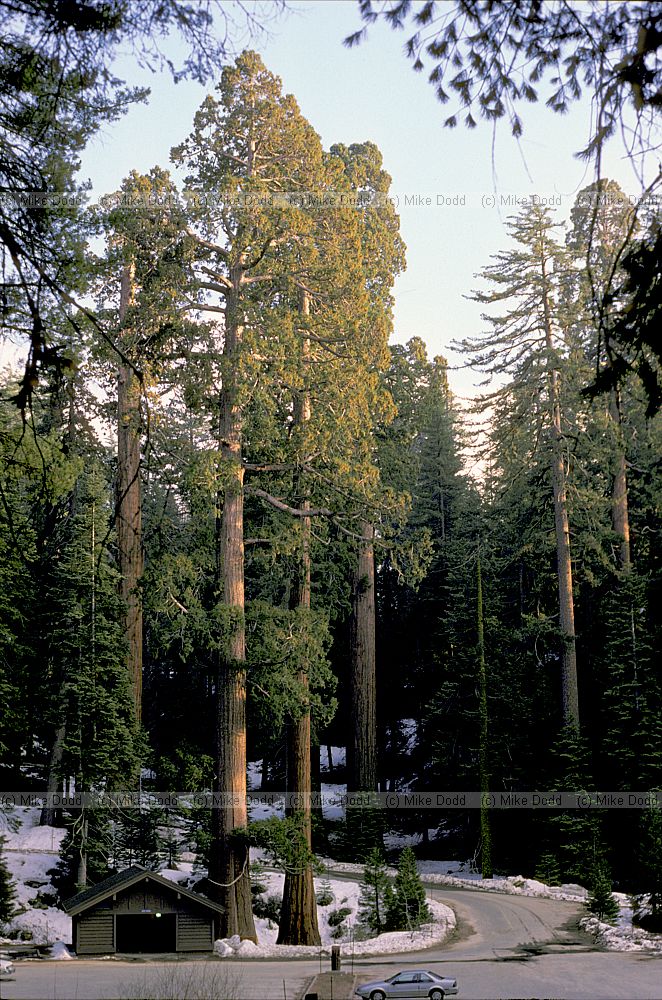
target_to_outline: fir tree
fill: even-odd
[[[561,700],[564,724],[579,727],[579,714],[574,599],[566,467],[564,462],[565,420],[562,404],[562,374],[565,345],[559,336],[562,317],[559,305],[559,286],[567,267],[567,257],[553,236],[554,222],[547,208],[534,201],[508,222],[510,231],[517,247],[497,254],[480,276],[492,284],[490,292],[474,292],[473,300],[488,306],[512,304],[508,313],[498,316],[486,314],[482,317],[490,328],[479,336],[465,339],[458,347],[472,357],[472,367],[487,374],[508,376],[510,382],[484,398],[484,405],[494,405],[516,391],[526,393],[540,410],[536,436],[546,438],[549,482],[554,520],[560,632]],[[495,434],[500,431],[495,421]]]
[[[323,907],[328,906],[334,901],[334,895],[329,878],[327,877],[321,880],[319,889],[316,895],[316,900],[318,905]]]
[[[416,866],[416,859],[412,848],[406,848],[401,852],[392,896],[387,900],[387,927],[392,930],[408,930],[417,928],[422,923],[430,919],[430,912],[426,902],[425,890],[421,882]]]
[[[374,847],[366,857],[360,889],[359,904],[359,919],[362,924],[366,925],[377,935],[387,928],[386,902],[386,889],[389,884],[386,868],[386,863],[382,850],[378,847]]]
[[[113,835],[107,812],[99,810],[84,810],[70,820],[70,824],[60,850],[60,855],[57,865],[52,871],[51,880],[61,900],[65,900],[83,889],[89,884],[95,885],[114,872],[110,860]]]
[[[159,829],[162,818],[161,810],[149,808],[135,810],[130,810],[123,814],[121,819],[117,857],[121,863],[128,866],[136,864],[152,870],[158,870],[163,849],[163,844]]]
[[[619,905],[612,891],[612,883],[609,874],[604,866],[600,866],[594,873],[592,888],[587,903],[587,909],[602,921],[613,922],[619,914]]]
[[[15,892],[15,885],[10,875],[4,856],[4,850],[5,838],[0,836],[0,924],[6,923],[10,921],[14,911],[14,906],[16,897]]]
[[[556,813],[549,819],[549,827],[559,862],[562,880],[584,883],[590,882],[592,872],[600,867],[602,852],[598,815],[595,811],[587,812],[570,810]],[[557,779],[554,785],[556,790],[578,792],[591,788],[593,784],[591,775],[587,742],[573,726],[565,726],[552,748]]]
[[[556,886],[560,884],[560,869],[558,860],[554,854],[550,852],[546,852],[541,855],[534,872],[534,878],[550,886]]]

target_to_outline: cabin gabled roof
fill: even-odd
[[[194,902],[216,913],[223,913],[225,909],[222,905],[176,883],[140,865],[134,865],[129,868],[115,874],[95,885],[88,887],[62,903],[66,912],[74,916],[97,905],[109,897],[142,881],[150,881],[157,885]]]

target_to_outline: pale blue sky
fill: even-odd
[[[368,42],[350,51],[342,45],[343,38],[360,25],[355,0],[289,0],[290,12],[271,24],[270,35],[253,39],[250,46],[259,51],[269,69],[278,74],[328,148],[334,142],[374,141],[382,151],[385,167],[393,177],[392,193],[398,200],[402,233],[408,249],[408,269],[396,284],[395,339],[402,342],[417,334],[427,342],[431,355],[440,352],[457,362],[447,347],[452,339],[477,333],[481,326],[479,306],[463,298],[476,284],[472,276],[489,262],[489,256],[508,245],[503,222],[517,207],[492,207],[485,201],[495,195],[522,197],[532,193],[557,199],[559,220],[567,217],[576,193],[593,179],[592,169],[572,156],[587,140],[591,107],[585,102],[563,118],[538,105],[525,107],[523,139],[516,145],[506,126],[497,131],[493,147],[491,125],[481,123],[475,131],[443,129],[442,122],[449,112],[438,104],[424,74],[415,74],[402,51],[404,36],[380,25],[371,27]],[[138,80],[132,68],[132,80],[148,84],[153,90],[148,106],[135,106],[123,120],[106,130],[84,153],[82,174],[92,180],[94,195],[116,189],[131,168],[144,171],[156,163],[167,168],[170,148],[190,132],[193,115],[208,89],[189,83],[174,85],[168,77],[143,74]],[[607,152],[602,173],[617,180],[629,193],[639,193],[639,184],[618,142]],[[451,372],[451,385],[460,396],[473,393],[471,372]],[[418,195],[432,198],[431,206],[410,203]],[[460,204],[437,206],[437,197],[459,200]]]

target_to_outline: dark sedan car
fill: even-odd
[[[444,997],[457,994],[458,990],[457,981],[452,978],[444,977],[426,970],[406,970],[386,979],[359,985],[355,991],[358,996],[367,1000],[391,1000],[391,998],[428,998],[428,1000],[443,1000]]]

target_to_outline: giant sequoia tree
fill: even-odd
[[[234,806],[215,811],[216,836],[210,876],[220,889],[226,908],[226,931],[254,938],[247,850],[234,831],[246,826],[246,789],[244,571],[244,503],[243,418],[252,379],[270,351],[269,325],[261,321],[260,294],[270,298],[302,269],[299,246],[309,230],[309,221],[290,194],[312,189],[316,166],[321,167],[321,147],[315,133],[299,112],[293,97],[281,95],[280,81],[267,71],[256,54],[248,51],[223,72],[218,99],[209,95],[196,115],[192,134],[172,153],[176,162],[185,163],[191,172],[187,181],[192,198],[197,251],[197,285],[202,295],[191,303],[222,316],[223,345],[217,419],[218,461],[218,600],[226,615],[219,669],[217,731],[218,790],[232,798]]]
[[[391,178],[383,168],[381,155],[374,143],[335,145],[331,151],[343,161],[348,181],[357,198],[357,206],[361,212],[361,247],[365,287],[367,291],[367,308],[363,323],[366,332],[377,346],[381,344],[385,348],[392,329],[392,288],[395,278],[405,267],[405,247],[399,233],[399,219],[388,196]],[[351,729],[348,744],[348,787],[353,790],[374,791],[377,785],[376,609],[374,540],[376,528],[368,511],[360,523],[353,583],[350,647],[350,700]]]

